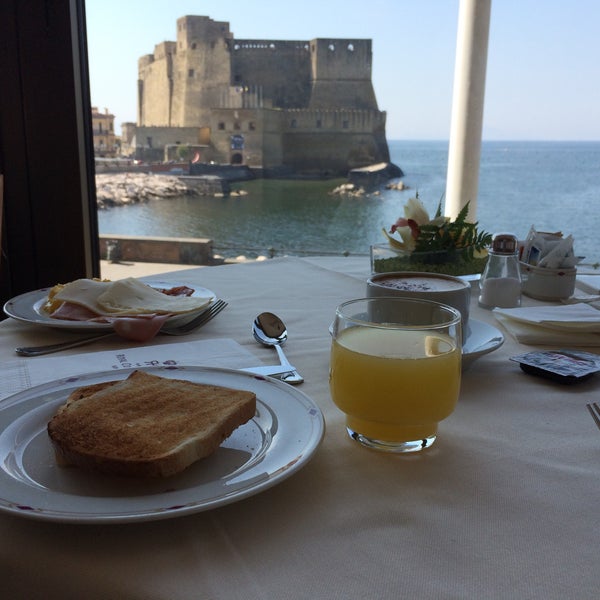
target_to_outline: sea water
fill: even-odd
[[[388,228],[403,212],[404,205],[416,192],[432,216],[445,192],[448,156],[448,141],[389,141],[391,160],[405,171],[403,181],[408,189],[403,191],[383,189],[378,195],[344,196],[331,194],[334,188],[345,180],[314,181],[258,180],[234,184],[232,188],[246,191],[247,195],[222,198],[185,196],[99,211],[99,229],[104,236],[108,234],[211,238],[216,252],[226,257],[263,255],[368,254],[370,245],[386,241],[381,228]],[[596,242],[600,228],[600,142],[517,142],[483,141],[476,215],[480,227],[490,232],[508,231],[524,239],[532,225],[539,231],[560,231],[575,238],[575,254],[585,257],[585,263],[600,261],[600,249]]]

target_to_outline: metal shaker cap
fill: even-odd
[[[492,243],[492,252],[498,254],[504,254],[508,255],[517,253],[518,247],[518,240],[516,236],[510,233],[497,233],[493,236]]]

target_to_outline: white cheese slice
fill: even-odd
[[[98,305],[97,298],[113,283],[88,279],[79,279],[66,284],[63,288],[55,294],[53,300],[58,300],[64,302],[69,302],[83,306],[94,312],[100,314],[104,314],[104,310]]]
[[[209,303],[213,296],[173,296],[165,294],[133,278],[114,281],[98,298],[98,303],[105,312],[111,314],[141,314],[145,313],[176,314],[199,310]]]
[[[206,295],[182,296],[173,296],[165,294],[134,278],[128,278],[112,282],[102,282],[89,279],[80,279],[67,284],[55,295],[55,299],[84,306],[100,315],[110,315],[114,316],[123,315],[160,314],[180,314],[200,310],[211,302],[212,296]]]

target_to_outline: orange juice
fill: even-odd
[[[343,330],[332,343],[330,367],[330,392],[335,403],[346,415],[348,428],[370,439],[394,442],[425,439],[437,433],[437,423],[452,413],[458,398],[461,373],[461,351],[450,337],[430,331],[353,327]]]

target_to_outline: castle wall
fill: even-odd
[[[283,153],[281,132],[283,111],[264,109],[218,109],[213,111],[213,120],[211,124],[211,141],[215,161],[223,163],[236,163],[236,155],[242,157],[243,163],[250,166],[270,168],[281,165]]]
[[[173,76],[173,59],[175,52],[175,42],[164,42],[157,45],[153,55],[142,57],[138,63],[140,74],[138,89],[141,99],[139,107],[138,124],[146,123],[158,126],[171,126],[171,103],[170,82]]]
[[[323,176],[345,176],[350,169],[379,162],[380,150],[378,142],[372,134],[329,132],[300,132],[283,134],[283,163],[298,172],[307,173]]]
[[[310,172],[320,174],[334,174],[345,175],[349,169],[370,164],[389,161],[389,152],[385,135],[385,124],[386,114],[376,110],[327,110],[310,109],[285,111],[286,119],[282,137],[283,163],[300,172]]]
[[[143,127],[137,126],[135,140],[136,145],[135,152],[136,158],[148,161],[161,161],[165,159],[164,154],[165,147],[172,144],[193,146],[200,145],[205,141],[202,129],[198,127],[181,128],[150,126],[152,127]]]
[[[231,58],[232,85],[244,88],[250,86],[260,89],[261,98],[269,98],[273,106],[284,108],[297,107],[307,107],[310,99],[311,85],[311,68],[309,43],[301,41],[236,40],[233,44]]]

